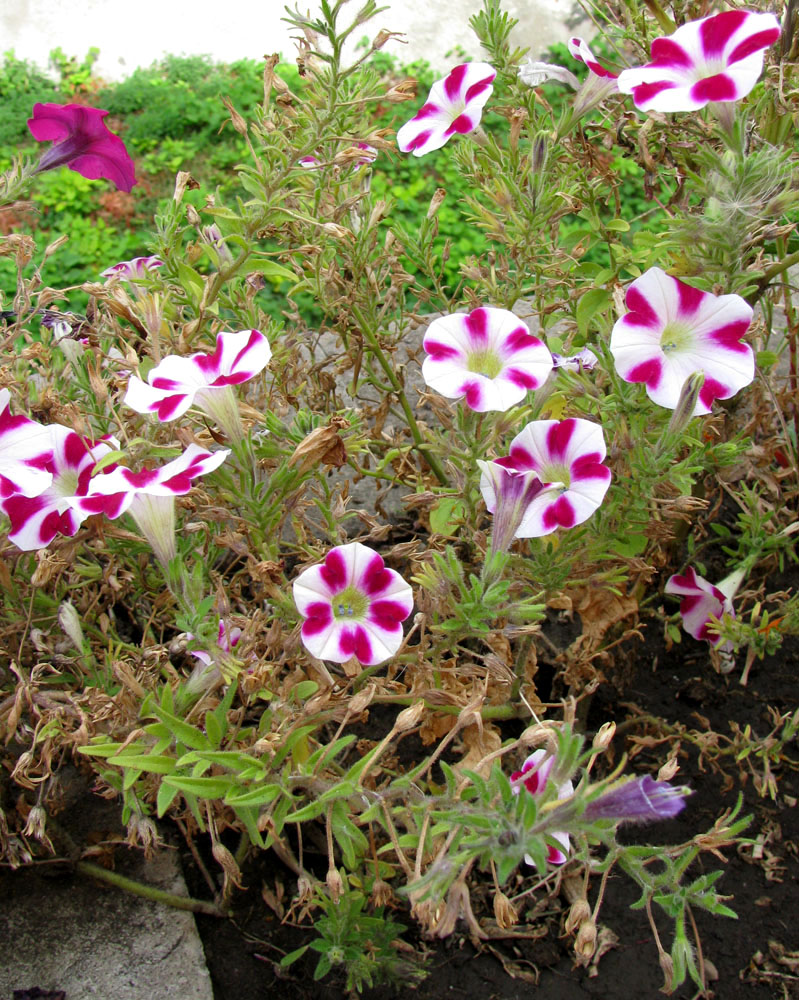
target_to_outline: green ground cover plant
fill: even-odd
[[[722,871],[695,865],[740,843],[748,822],[738,807],[679,845],[629,844],[619,825],[673,818],[691,803],[674,755],[650,776],[606,764],[616,723],[586,733],[587,708],[640,615],[653,614],[672,642],[700,639],[708,670],[743,671],[797,630],[797,596],[765,587],[767,569],[793,561],[797,486],[797,333],[789,268],[798,261],[793,36],[765,4],[696,18],[692,4],[613,4],[603,57],[574,41],[579,77],[559,62],[526,64],[498,0],[487,0],[471,21],[487,61],[458,64],[440,81],[425,67],[400,69],[381,56],[382,32],[344,63],[345,39],[370,30],[375,1],[322,0],[316,14],[287,13],[302,40],[296,66],[172,59],[107,90],[62,56],[64,92],[25,111],[34,142],[11,149],[1,187],[3,356],[0,372],[0,508],[3,512],[0,719],[10,763],[0,811],[0,849],[5,864],[28,864],[51,848],[48,794],[61,761],[74,754],[120,802],[130,842],[151,849],[165,817],[208,839],[225,879],[214,908],[224,916],[248,853],[272,850],[297,878],[296,908],[316,927],[313,941],[283,958],[284,967],[315,951],[317,979],[341,969],[348,990],[424,975],[417,957],[399,960],[392,943],[411,920],[428,938],[447,937],[461,918],[478,941],[489,933],[471,898],[476,880],[490,885],[495,926],[513,927],[527,895],[566,892],[576,960],[586,966],[597,951],[597,918],[611,871],[632,878],[652,925],[666,990],[708,984],[693,913],[735,916],[715,886]],[[538,654],[553,612],[578,612],[583,632],[564,652],[553,689],[539,688]],[[797,730],[795,713],[776,719],[765,765],[775,769]],[[727,497],[736,515],[715,532],[724,555],[710,562],[709,511]],[[505,893],[518,870],[535,883],[513,900]],[[662,943],[652,910],[670,919],[671,938]],[[596,904],[587,904],[590,879],[601,883]]]

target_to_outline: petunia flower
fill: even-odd
[[[684,629],[695,638],[708,641],[713,647],[728,651],[732,649],[732,643],[725,643],[722,648],[722,638],[710,629],[711,625],[720,620],[725,615],[735,618],[732,600],[744,576],[744,570],[740,569],[735,571],[718,584],[714,585],[696,573],[692,567],[688,567],[683,575],[671,575],[664,589],[666,593],[682,596],[680,608]]]
[[[411,152],[418,157],[440,148],[456,133],[466,134],[475,130],[480,122],[483,109],[492,92],[496,71],[488,64],[481,62],[469,62],[455,67],[445,79],[436,81],[432,86],[427,100],[414,117],[403,125],[397,133],[397,143],[402,152]]]
[[[591,73],[598,77],[610,79],[616,79],[617,75],[608,70],[597,60],[589,46],[582,37],[574,36],[568,40],[567,46],[570,54],[573,58],[585,64]]]
[[[99,441],[91,441],[60,425],[50,425],[46,428],[50,441],[46,470],[51,476],[50,486],[34,497],[15,495],[3,500],[0,506],[11,522],[8,538],[21,549],[27,551],[46,547],[58,534],[73,537],[90,512],[81,510],[80,501],[87,493],[94,468],[100,459],[119,447],[118,441],[110,437]]]
[[[481,412],[492,410],[504,411],[524,398],[528,391],[539,388],[546,380],[552,369],[552,357],[545,345],[510,311],[493,307],[480,307],[469,313],[456,313],[438,318],[431,323],[424,337],[423,346],[428,355],[423,363],[422,372],[426,384],[448,398],[463,398],[471,409]]]
[[[601,427],[583,418],[569,418],[562,421],[541,420],[528,423],[511,443],[509,456],[495,460],[494,464],[519,473],[534,473],[546,487],[532,498],[515,533],[520,538],[545,536],[558,528],[570,528],[585,521],[600,505],[610,484],[611,472],[602,462],[607,452]],[[484,470],[480,486],[488,510],[495,511],[498,500],[495,482]]]
[[[641,823],[672,818],[679,814],[685,806],[689,789],[684,786],[672,786],[669,782],[656,780],[647,775],[621,781],[613,785],[595,799],[588,803],[582,815],[582,819],[589,822],[600,819],[609,819],[621,822]]]
[[[134,280],[144,278],[164,265],[163,261],[155,255],[134,257],[130,260],[120,262],[101,271],[102,276],[108,278],[114,277],[126,280]]]
[[[618,76],[618,86],[621,93],[632,94],[635,105],[643,111],[675,112],[694,111],[711,102],[731,102],[743,98],[752,90],[762,71],[765,50],[779,38],[780,24],[774,14],[737,10],[729,10],[703,19],[686,23],[669,36],[655,39],[651,49],[652,61],[644,66],[626,69]]]
[[[199,661],[186,683],[186,690],[191,693],[198,694],[209,689],[223,677],[223,668],[233,650],[239,642],[243,632],[238,626],[228,630],[223,619],[219,619],[216,649],[212,654],[204,650],[190,650],[191,655]],[[194,640],[195,636],[189,633],[186,638]]]
[[[515,537],[527,537],[519,535],[519,530],[527,517],[531,505],[537,496],[546,488],[534,472],[530,471],[522,472],[505,468],[496,461],[477,461],[481,471],[481,486],[487,507],[494,516],[494,523],[492,535],[492,550],[496,552],[505,552]]]
[[[0,498],[18,495],[25,497],[36,497],[52,484],[53,474],[47,467],[52,458],[52,440],[49,428],[39,424],[22,415],[12,416],[10,409],[10,393],[8,389],[0,389]]]
[[[519,794],[523,786],[531,795],[541,795],[545,790],[556,758],[543,749],[539,749],[526,758],[520,770],[511,774],[511,781],[515,793]],[[548,861],[553,864],[562,864],[566,862],[570,841],[568,833],[559,831],[548,834],[560,845],[560,849],[550,845],[548,851]],[[557,799],[568,799],[574,792],[574,786],[571,780],[567,780],[557,788]],[[528,853],[524,859],[530,866],[535,863]]]
[[[36,173],[65,165],[89,179],[106,178],[120,190],[129,192],[136,183],[134,164],[122,140],[108,129],[103,120],[109,112],[76,104],[36,103],[27,124],[36,141],[52,141],[53,145],[42,155],[36,168]]]
[[[713,400],[729,398],[754,379],[754,352],[742,339],[751,322],[753,310],[740,296],[733,294],[718,296],[696,289],[654,266],[632,283],[626,292],[626,304],[630,311],[615,323],[609,344],[619,374],[626,382],[644,382],[648,396],[657,404],[672,409],[677,405],[685,380],[695,371],[705,372],[705,378],[693,414],[709,414]]]
[[[386,568],[380,555],[361,543],[353,542],[333,548],[327,555],[323,563],[304,570],[293,584],[294,602],[305,620],[301,632],[303,644],[314,657],[340,663],[354,656],[365,666],[379,664],[394,655],[401,645],[403,634],[401,623],[410,615],[413,605],[412,589],[396,571]]]
[[[554,369],[569,370],[577,372],[588,371],[592,370],[598,363],[598,356],[589,348],[584,348],[574,356],[566,356],[555,353],[552,354]]]
[[[253,378],[267,365],[271,357],[271,350],[267,338],[257,330],[246,330],[236,333],[220,332],[217,336],[214,354],[197,353],[187,357],[169,356],[148,372],[147,384],[135,375],[130,378],[124,402],[139,413],[156,413],[161,422],[168,422],[182,415],[194,404],[219,425],[231,440],[238,441],[244,437],[238,406],[232,387]]]
[[[231,452],[225,449],[211,453],[192,443],[181,456],[159,468],[137,472],[121,466],[95,476],[89,483],[88,495],[79,499],[79,507],[85,514],[102,513],[113,520],[128,511],[163,566],[167,567],[177,554],[175,538],[175,497],[189,492],[194,479],[217,469]]]

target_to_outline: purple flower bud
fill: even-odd
[[[658,781],[648,776],[630,779],[617,784],[588,804],[582,818],[589,821],[604,819],[641,823],[675,817],[685,807],[685,797],[691,792],[684,786],[673,786],[665,781]]]

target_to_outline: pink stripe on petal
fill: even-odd
[[[502,350],[512,353],[519,350],[542,346],[542,342],[530,333],[526,327],[519,326],[508,334],[502,346]]]
[[[703,405],[710,408],[714,399],[718,398],[722,399],[727,398],[731,395],[731,391],[729,387],[710,377],[706,377],[705,381],[700,391],[699,398]]]
[[[660,319],[653,307],[640,291],[632,285],[628,288],[625,299],[626,304],[630,312],[630,319],[634,321],[636,325],[659,329],[662,324]]]
[[[407,608],[398,602],[389,600],[373,601],[368,614],[368,620],[379,627],[388,631],[396,631],[398,625],[408,617]]]
[[[343,628],[339,638],[339,649],[342,655],[349,657],[354,655],[362,664],[369,665],[372,658],[372,648],[367,632],[359,625],[352,628]]]
[[[547,431],[546,438],[546,445],[552,460],[561,462],[565,457],[566,452],[577,425],[574,417],[554,423]]]
[[[713,341],[728,350],[747,355],[751,352],[751,348],[746,343],[742,343],[741,339],[749,329],[750,321],[746,320],[731,323],[710,332],[710,336]]]
[[[496,459],[499,464],[507,465],[520,471],[534,471],[538,469],[539,465],[533,456],[528,450],[521,446],[512,444],[510,450],[510,454],[507,459]]]
[[[652,44],[651,51],[652,62],[648,65],[653,65],[659,68],[667,68],[688,69],[693,67],[694,62],[690,55],[676,42],[670,38],[656,38]]]
[[[468,64],[462,64],[455,67],[446,78],[444,81],[444,89],[447,96],[453,102],[457,100],[461,95],[461,91],[468,69]]]
[[[576,524],[576,513],[568,497],[565,494],[560,497],[544,511],[543,518],[544,525],[547,529],[551,530],[559,526],[566,528],[570,528]]]
[[[464,112],[452,121],[452,123],[444,130],[444,135],[449,136],[453,134],[467,134],[475,129],[477,123],[468,113]]]
[[[780,32],[779,26],[775,28],[766,30],[757,33],[745,39],[736,46],[727,58],[728,65],[742,60],[753,54],[771,46],[779,38]]]
[[[467,90],[464,99],[467,104],[491,87],[496,74],[493,74],[471,85]]]
[[[241,366],[247,354],[257,347],[261,345],[265,338],[259,331],[251,330],[246,344],[237,354],[234,358],[230,366],[231,373]],[[252,372],[243,377],[248,378],[254,377]]]
[[[302,627],[302,635],[306,637],[316,635],[328,628],[332,624],[333,618],[330,605],[320,602],[309,605],[307,611],[308,617]]]
[[[483,394],[480,383],[476,381],[472,381],[463,384],[458,391],[459,394],[464,395],[468,406],[473,409],[477,409],[481,403]]]
[[[730,101],[735,100],[739,97],[737,85],[732,79],[721,72],[720,74],[698,81],[690,90],[690,95],[693,100],[706,102],[717,101]]]
[[[428,102],[420,108],[412,120],[418,120],[437,115],[441,113],[442,109],[438,108],[435,104]]]
[[[540,384],[538,380],[528,373],[518,368],[509,368],[503,373],[504,377],[516,385],[527,390],[531,390],[537,388]]]
[[[471,335],[473,340],[485,343],[488,338],[488,333],[489,317],[486,309],[481,307],[474,310],[465,317],[464,324]]]
[[[570,465],[570,474],[572,481],[579,481],[589,479],[599,479],[605,481],[610,480],[610,469],[601,463],[601,456],[597,454],[583,455]]]
[[[382,557],[375,554],[370,561],[357,585],[363,592],[372,597],[384,592],[390,585],[392,581],[392,573],[386,569]]]
[[[652,83],[646,83],[633,87],[632,91],[634,102],[638,107],[643,107],[663,92],[675,88],[679,84],[668,81],[659,81]]]
[[[652,358],[635,366],[622,376],[626,381],[635,383],[640,382],[654,389],[660,384],[662,376],[662,362],[656,358]]]
[[[176,390],[184,388],[183,383],[161,376],[156,376],[150,383],[153,388],[161,390]]]
[[[413,151],[424,146],[430,139],[432,135],[432,131],[423,131],[416,136],[415,138],[411,140],[407,147],[406,151]]]
[[[461,352],[455,348],[435,341],[425,339],[423,345],[424,349],[433,361],[441,361],[461,356]]]
[[[682,316],[691,316],[696,313],[705,297],[705,293],[701,290],[688,285],[681,281],[677,281],[677,288],[679,300],[679,311]]]
[[[176,413],[185,399],[187,395],[172,395],[154,404],[150,409],[157,414],[160,421],[169,421]]]
[[[344,589],[347,585],[349,581],[349,577],[346,563],[342,555],[337,549],[333,549],[327,555],[324,563],[320,568],[320,573],[324,581],[334,593]]]
[[[708,59],[722,56],[724,49],[732,37],[751,15],[744,11],[727,11],[703,20],[699,26],[699,34],[704,56]]]

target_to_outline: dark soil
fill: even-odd
[[[788,639],[776,656],[753,665],[746,687],[740,685],[741,664],[726,677],[712,671],[705,645],[687,638],[668,652],[653,623],[644,643],[635,640],[616,652],[616,667],[594,698],[588,720],[589,731],[612,719],[619,725],[613,752],[631,754],[633,766],[653,775],[665,760],[674,739],[664,739],[670,727],[681,726],[695,735],[681,737],[679,780],[695,791],[678,820],[628,831],[630,841],[679,843],[711,828],[717,817],[743,794],[746,813],[754,817],[746,833],[756,844],[724,849],[723,858],[702,854],[696,873],[724,868],[719,886],[739,920],[696,913],[702,949],[713,982],[711,995],[726,1000],[799,999],[799,809],[799,772],[786,761],[774,766],[777,796],[759,795],[747,761],[735,762],[733,753],[713,760],[709,751],[701,759],[695,742],[713,732],[727,738],[749,725],[755,750],[774,726],[772,714],[796,711],[799,642]],[[514,932],[526,936],[474,944],[464,924],[446,942],[421,942],[410,925],[404,938],[426,957],[427,978],[415,989],[382,987],[363,991],[365,1000],[407,995],[422,1000],[469,996],[473,1000],[577,1000],[588,997],[616,1000],[657,998],[663,982],[652,933],[644,912],[629,908],[640,894],[621,873],[610,878],[599,920],[619,938],[592,971],[574,967],[571,941],[563,937],[560,899],[551,900],[546,912],[528,925],[525,914]],[[345,993],[342,980],[332,974],[320,983],[313,982],[314,957],[305,956],[285,971],[277,966],[282,955],[311,940],[312,930],[282,924],[262,901],[261,889],[283,885],[289,903],[297,883],[269,854],[244,871],[249,890],[235,898],[235,921],[226,923],[203,917],[197,918],[217,1000],[258,1000],[280,996],[282,1000],[339,1000]],[[490,914],[492,892],[478,884],[471,889],[477,915]],[[189,854],[185,859],[190,891],[203,892]],[[533,881],[520,873],[507,894],[522,892]],[[671,945],[668,921],[658,921],[664,946]],[[674,995],[681,1000],[697,995],[690,982]],[[799,758],[796,743],[785,752],[794,762]],[[412,923],[401,910],[394,917],[402,923]],[[548,933],[538,936],[548,917]]]

